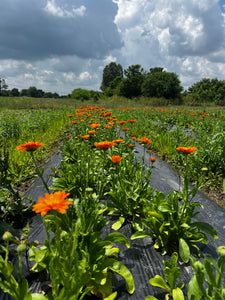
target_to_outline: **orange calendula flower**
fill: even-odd
[[[184,153],[191,153],[197,150],[197,148],[195,147],[177,147],[176,150]]]
[[[131,148],[133,148],[135,146],[132,144],[127,145]]]
[[[49,194],[45,193],[45,198],[39,197],[38,201],[37,203],[33,205],[33,209],[31,209],[37,213],[41,213],[42,216],[46,215],[49,211],[53,210],[57,210],[59,213],[64,214],[65,214],[67,209],[68,209],[68,205],[72,205],[74,203],[72,202],[64,199],[70,194],[63,191],[56,191],[56,192]]]
[[[74,115],[71,114],[66,116],[70,118],[74,116]]]
[[[94,144],[95,146],[100,148],[103,149],[107,149],[115,145],[115,143],[113,142],[104,141],[100,142],[97,142]]]
[[[94,129],[98,128],[100,124],[98,123],[94,123],[89,125]]]
[[[18,146],[16,147],[18,151],[24,151],[22,150],[29,151],[34,151],[38,148],[44,145],[46,145],[39,142],[35,142],[31,141],[31,142],[26,143]]]
[[[156,160],[156,158],[154,157],[150,157],[151,162],[155,162]]]
[[[119,163],[122,159],[122,157],[118,156],[112,156],[111,159],[112,162],[115,163]]]
[[[119,121],[118,123],[121,125],[125,124],[127,122],[125,121]]]
[[[98,132],[94,130],[90,131],[87,132],[90,134],[98,134]]]
[[[81,137],[85,139],[87,140],[90,136],[91,135],[85,135]]]
[[[123,139],[116,139],[118,140],[113,140],[114,143],[119,143],[123,142]]]
[[[80,122],[76,121],[72,121],[73,124],[78,124]]]
[[[72,137],[70,136],[66,136],[67,139],[70,139]]]
[[[134,137],[131,138],[134,140],[136,140],[138,138],[134,136]]]
[[[145,144],[150,144],[151,143],[151,139],[150,141],[147,137],[144,137],[138,140],[138,141]]]
[[[123,128],[123,131],[128,131],[130,129],[128,128]]]
[[[131,124],[136,122],[136,119],[132,120],[128,120],[128,122],[132,123]]]

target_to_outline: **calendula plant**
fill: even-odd
[[[76,142],[71,143],[65,143],[65,146],[63,150],[63,160],[59,169],[55,171],[53,178],[53,182],[51,188],[54,190],[66,190],[74,197],[79,197],[85,193],[86,188],[92,188],[100,197],[103,193],[109,181],[108,178],[108,172],[104,169],[105,162],[103,161],[103,157],[99,151],[93,148],[91,155],[89,147],[85,142],[79,141],[75,139]]]
[[[0,152],[0,204],[1,210],[0,208],[1,219],[5,224],[4,228],[8,224],[12,225],[15,228],[21,228],[24,226],[27,219],[29,217],[32,215],[32,206],[33,202],[30,198],[20,196],[20,192],[13,187],[13,175],[11,171],[9,157],[9,153],[5,144],[4,144]],[[0,230],[0,235],[2,235],[1,233],[5,233]]]
[[[181,270],[180,268],[175,265],[177,265],[178,255],[175,251],[171,257],[171,261],[163,261],[164,273],[164,275],[165,279],[160,276],[161,275],[156,275],[155,277],[150,279],[149,282],[152,285],[158,287],[167,291],[168,292],[165,296],[165,300],[168,300],[172,298],[174,300],[184,300],[184,295],[182,289],[184,287],[184,283],[182,282],[178,284],[176,284],[177,280],[181,274]],[[153,296],[148,296],[144,298],[146,299],[144,300],[156,300],[158,299]]]
[[[216,230],[209,224],[204,222],[197,222],[192,220],[200,212],[195,210],[196,207],[204,207],[198,202],[193,201],[193,199],[196,194],[198,189],[198,185],[194,186],[193,189],[189,189],[189,181],[188,172],[185,172],[184,181],[183,180],[184,185],[182,191],[176,191],[168,193],[167,200],[164,193],[156,191],[154,193],[152,202],[146,202],[144,210],[144,217],[142,220],[142,224],[146,227],[150,229],[150,231],[138,231],[132,235],[131,239],[142,238],[148,236],[152,237],[155,242],[154,247],[162,252],[163,255],[169,252],[170,253],[174,251],[179,251],[180,258],[186,263],[188,262],[190,258],[191,250],[200,256],[200,250],[197,243],[200,242],[206,244],[209,242],[206,234],[210,234],[214,238],[218,238]]]
[[[119,233],[113,233],[101,238],[103,228],[107,221],[103,215],[105,208],[100,205],[96,195],[91,193],[90,188],[85,197],[81,200],[69,201],[64,199],[69,195],[64,192],[56,192],[53,194],[45,194],[45,198],[40,198],[38,202],[34,207],[34,211],[42,213],[47,234],[47,238],[44,245],[39,249],[33,246],[30,251],[30,259],[37,261],[33,269],[38,271],[45,267],[50,275],[52,287],[51,292],[47,295],[48,299],[81,299],[88,294],[94,294],[104,299],[115,299],[117,293],[112,291],[111,272],[115,273],[121,276],[125,279],[128,292],[133,294],[134,290],[134,284],[132,275],[128,269],[118,260],[119,249],[112,246],[114,242],[120,242],[129,248],[129,243],[126,237]],[[52,241],[50,241],[50,230],[55,235]],[[53,213],[45,216],[48,210]],[[68,209],[68,217],[66,211]],[[70,212],[74,210],[74,214]]]
[[[217,260],[213,259],[211,255],[206,254],[203,262],[197,261],[193,256],[191,259],[191,264],[193,268],[194,275],[190,281],[188,287],[188,299],[192,300],[193,299],[197,299],[201,300],[205,299],[212,300],[225,300],[225,286],[223,272],[224,274],[225,256],[225,246],[221,246],[217,248],[218,258]]]
[[[125,221],[130,221],[135,229],[140,228],[141,224],[141,218],[143,213],[143,209],[146,201],[145,199],[152,199],[152,189],[149,184],[151,173],[151,168],[148,169],[146,174],[144,166],[135,163],[131,164],[126,162],[126,155],[123,159],[125,162],[123,165],[116,165],[111,171],[111,182],[110,191],[105,194],[110,195],[110,200],[106,204],[110,215],[118,216],[118,221],[112,225],[113,229],[117,230],[123,225]]]
[[[3,236],[3,241],[4,239],[5,246],[1,245],[1,246],[5,253],[4,258],[0,254],[0,272],[3,276],[1,276],[0,281],[0,286],[3,291],[11,296],[15,300],[42,300],[47,299],[41,294],[35,293],[31,293],[29,290],[28,282],[22,274],[22,256],[24,252],[26,252],[28,244],[30,247],[36,244],[34,243],[28,243],[29,225],[22,230],[22,235],[20,240],[12,236],[11,232],[5,232]],[[9,243],[14,243],[18,245],[17,249],[18,259],[18,267],[17,269],[9,259]]]

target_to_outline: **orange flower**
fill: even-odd
[[[156,158],[154,157],[150,157],[151,162],[155,162],[156,160]]]
[[[70,118],[74,116],[74,115],[71,114],[66,116]]]
[[[197,148],[195,147],[179,147],[175,149],[177,150],[184,153],[191,153],[197,150]]]
[[[67,139],[70,139],[72,137],[70,136],[66,136]]]
[[[34,151],[38,148],[44,145],[46,145],[39,142],[35,142],[31,141],[31,142],[26,143],[18,146],[16,147],[18,151],[24,151],[22,150],[30,151]]]
[[[127,121],[131,123],[131,124],[136,122],[135,118],[134,120],[129,120]]]
[[[118,156],[112,156],[111,159],[112,162],[115,163],[119,163],[121,161],[122,157]]]
[[[103,142],[98,142],[97,144],[97,142],[94,144],[95,146],[100,148],[103,149],[107,149],[115,145],[115,143],[114,142],[102,141]]]
[[[85,139],[87,140],[90,136],[91,135],[85,135],[81,137]]]
[[[134,140],[138,139],[136,137],[132,137],[133,141]]]
[[[89,134],[97,134],[98,132],[94,130],[92,131],[88,131]]]
[[[123,139],[119,139],[117,140],[113,140],[114,143],[119,143],[123,142]]]
[[[98,123],[94,123],[89,125],[94,129],[98,128],[100,124]]]
[[[127,145],[131,148],[133,148],[135,146],[132,144]]]
[[[78,121],[72,121],[73,124],[78,124]]]
[[[123,131],[125,131],[129,130],[129,128],[123,128]]]
[[[127,122],[125,121],[119,121],[118,123],[121,125],[125,124]]]
[[[56,192],[49,194],[45,193],[45,198],[39,197],[38,201],[37,203],[33,205],[33,209],[31,209],[37,213],[41,213],[42,216],[46,215],[48,211],[55,210],[62,214],[65,214],[67,209],[68,209],[68,205],[72,205],[74,203],[73,202],[65,200],[65,198],[70,194],[63,191],[56,191]]]
[[[138,140],[138,141],[145,144],[150,144],[151,143],[151,139],[150,141],[147,137],[144,137]]]

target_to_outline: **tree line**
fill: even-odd
[[[10,90],[6,89],[9,87],[6,85],[3,87],[4,86],[0,86],[0,96],[7,97],[25,97],[44,98],[60,98],[59,94],[55,92],[54,93],[50,92],[45,92],[41,89],[38,89],[34,86],[29,87],[28,89],[23,89],[20,91],[16,88],[14,88]],[[1,77],[0,80],[1,82]]]
[[[100,98],[107,98],[116,95],[132,99],[142,97],[153,98],[151,97],[168,99],[172,101],[177,99],[176,103],[186,102],[198,104],[210,102],[219,105],[225,105],[225,80],[219,80],[216,78],[211,79],[205,78],[195,83],[186,90],[184,90],[177,74],[173,72],[168,72],[161,67],[156,67],[152,68],[148,71],[144,70],[141,65],[138,64],[129,66],[126,70],[121,65],[114,62],[111,62],[103,68],[102,80],[100,88],[101,91],[97,91],[78,88],[74,89],[70,95],[60,96],[56,93],[46,92],[33,86],[19,91],[16,87],[9,91],[5,79],[0,75],[0,96],[10,96],[15,97],[20,96],[25,97],[48,98],[58,98],[69,97],[83,101],[92,99],[92,100],[96,101]]]

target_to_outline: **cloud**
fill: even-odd
[[[47,1],[47,3],[44,9],[50,14],[54,15],[52,16],[71,18],[79,16],[84,16],[86,9],[86,7],[82,5],[78,8],[72,8],[72,10],[68,10],[63,8],[64,7],[57,6],[57,3],[56,5],[55,0],[50,0],[52,1]]]
[[[182,78],[186,78],[192,74],[193,79],[198,78],[203,75],[214,76],[217,70],[221,70],[221,68],[213,63],[223,63],[224,59],[222,55],[225,45],[224,18],[220,8],[218,0],[206,0],[202,1],[194,0],[185,1],[179,0],[159,0],[155,1],[141,0],[113,0],[118,6],[118,11],[115,20],[117,26],[124,44],[120,53],[120,60],[124,61],[126,66],[138,63],[148,69],[155,66],[161,66],[172,72],[177,72]],[[204,62],[204,66],[200,64]]]
[[[77,0],[74,7],[74,1],[65,1],[53,0],[49,1],[39,0],[23,0],[19,1],[11,0],[4,0],[1,4],[0,17],[0,40],[5,42],[0,44],[0,59],[40,60],[56,56],[71,55],[76,55],[82,58],[88,58],[101,59],[108,55],[112,49],[116,49],[121,47],[121,43],[117,28],[113,21],[117,10],[117,6],[109,0]]]

